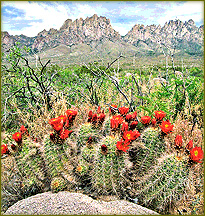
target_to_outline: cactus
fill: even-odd
[[[96,155],[94,163],[93,171],[92,176],[92,182],[95,189],[98,193],[98,194],[109,195],[111,194],[119,196],[122,192],[124,187],[125,179],[123,178],[123,174],[125,170],[125,165],[124,160],[126,155],[122,152],[119,153],[116,149],[116,144],[118,140],[119,142],[119,137],[106,136],[98,145],[96,151]],[[107,152],[103,153],[101,147],[103,145],[107,146]]]
[[[143,132],[141,138],[142,136],[143,142],[144,142],[146,147],[150,149],[149,150],[152,152],[155,152],[155,156],[158,157],[162,154],[161,153],[165,151],[164,141],[161,139],[159,130],[152,127],[151,127],[149,128],[148,128]]]
[[[74,186],[82,189],[85,193],[101,195],[114,195],[121,198],[122,196],[137,199],[139,203],[156,210],[165,209],[170,202],[179,200],[180,194],[184,192],[188,179],[189,171],[187,155],[180,158],[170,154],[160,130],[149,125],[144,126],[140,121],[137,126],[140,130],[140,133],[132,128],[127,132],[124,128],[120,130],[120,124],[111,132],[117,136],[111,136],[110,121],[108,117],[104,123],[95,122],[82,124],[79,129],[70,134],[66,126],[56,118],[49,120],[55,131],[49,136],[45,136],[41,146],[27,138],[18,143],[19,149],[13,153],[15,159],[20,171],[20,178],[23,179],[22,183],[23,193],[27,196],[37,193],[41,191],[51,190],[53,192],[58,192]],[[55,121],[60,123],[55,125]],[[62,126],[60,130],[57,126]],[[126,135],[130,132],[130,137]]]
[[[151,127],[149,127],[142,132],[141,137],[141,141],[140,145],[135,145],[129,150],[130,159],[134,164],[135,169],[137,173],[137,175],[141,176],[145,174],[145,173],[149,171],[150,167],[157,163],[157,158],[161,156],[161,155],[165,150],[165,145],[163,141],[159,135],[160,134],[158,130]]]
[[[45,186],[46,185],[48,180],[47,177],[47,171],[45,167],[45,165],[42,159],[42,155],[40,151],[40,146],[36,143],[29,139],[25,139],[23,144],[20,148],[18,152],[14,153],[16,163],[21,174],[23,178],[23,182],[22,182],[24,194],[25,193],[28,197],[29,193],[34,194],[37,192],[42,191]]]
[[[51,178],[54,178],[59,176],[63,176],[66,180],[70,182],[74,181],[73,174],[72,176],[73,170],[73,166],[71,163],[71,159],[69,156],[69,149],[66,144],[67,144],[71,141],[65,142],[62,140],[51,141],[49,137],[47,135],[44,140],[44,159],[47,166],[49,170],[49,174]]]
[[[107,118],[104,123],[103,130],[103,132],[102,132],[104,136],[106,136],[110,135],[110,118]]]
[[[145,207],[150,207],[155,210],[159,210],[164,209],[172,200],[176,201],[180,198],[180,194],[183,194],[188,180],[188,173],[187,158],[181,158],[177,157],[173,154],[162,158],[157,165],[153,168],[151,172],[136,183],[137,193],[136,191],[137,198],[141,204],[147,205]]]
[[[90,186],[91,181],[92,177],[93,163],[94,159],[94,155],[95,151],[93,147],[91,146],[89,147],[85,146],[84,148],[83,146],[81,153],[78,158],[78,165],[75,170],[76,172],[76,176],[78,180],[79,186],[82,187],[86,187]]]
[[[94,143],[96,143],[100,140],[101,136],[100,132],[99,134],[99,129],[98,129],[95,127],[90,123],[84,123],[86,124],[82,124],[79,130],[77,144],[78,142],[78,148],[79,148],[86,145],[87,141],[88,141],[89,137],[92,137]]]
[[[65,180],[61,177],[58,177],[54,178],[51,182],[51,191],[55,193],[56,192],[62,191],[66,188],[66,184],[67,185]]]

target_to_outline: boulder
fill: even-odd
[[[123,200],[117,200],[108,202],[100,200],[95,200],[88,196],[81,193],[72,193],[65,191],[56,193],[48,192],[36,195],[17,202],[13,206],[9,207],[5,214],[10,215],[44,215],[44,214],[48,215],[52,214],[53,215],[62,215],[66,214],[73,215],[95,215],[100,214],[100,215],[104,214],[109,215],[113,214],[118,215],[122,214],[127,215],[127,214],[132,215],[157,215],[159,214],[151,210],[145,208],[139,205]]]

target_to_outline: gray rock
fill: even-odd
[[[91,198],[86,195],[79,193],[72,193],[65,191],[57,193],[48,192],[44,193],[33,196],[20,201],[19,201],[8,209],[4,214],[11,215],[51,215],[49,214],[56,215],[64,215],[68,214],[73,215],[79,215],[83,214],[84,215],[111,214],[120,215],[118,214],[147,215],[157,215],[158,213],[140,206],[136,204],[123,200],[119,200],[111,201],[107,202],[99,200],[95,200]]]

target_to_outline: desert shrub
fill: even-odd
[[[27,57],[22,54],[23,50],[16,46],[10,49],[8,54],[6,55],[5,60],[2,65],[2,103],[3,105],[1,110],[2,116],[2,122],[3,126],[7,126],[11,127],[13,120],[15,123],[15,118],[18,117],[17,109],[15,106],[16,104],[20,110],[26,112],[32,112],[32,111],[27,104],[31,104],[34,109],[34,107],[39,110],[41,106],[46,104],[50,110],[52,106],[51,102],[51,98],[55,90],[53,85],[52,80],[55,75],[50,73],[47,67],[50,62],[50,60],[43,64],[39,58],[40,68],[35,68],[31,67],[27,58]],[[25,47],[24,49],[27,53],[30,50]]]

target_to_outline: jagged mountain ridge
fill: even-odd
[[[174,46],[177,51],[197,53],[203,50],[204,30],[204,26],[197,27],[192,19],[183,23],[182,21],[178,20],[166,22],[164,26],[149,25],[145,26],[137,23],[125,36],[122,36],[116,31],[112,27],[109,19],[101,16],[99,18],[96,14],[91,17],[84,19],[80,18],[73,21],[71,19],[67,19],[63,24],[59,30],[51,28],[49,31],[44,30],[38,33],[38,35],[34,37],[28,37],[24,35],[13,36],[6,32],[2,32],[1,38],[3,50],[11,46],[17,41],[24,45],[29,47],[38,52],[52,49],[61,45],[65,45],[69,47],[80,44],[84,44],[88,45],[93,49],[106,41],[123,43],[123,47],[127,43],[138,48],[142,51],[147,50],[157,51],[158,47],[160,41],[172,47]]]

